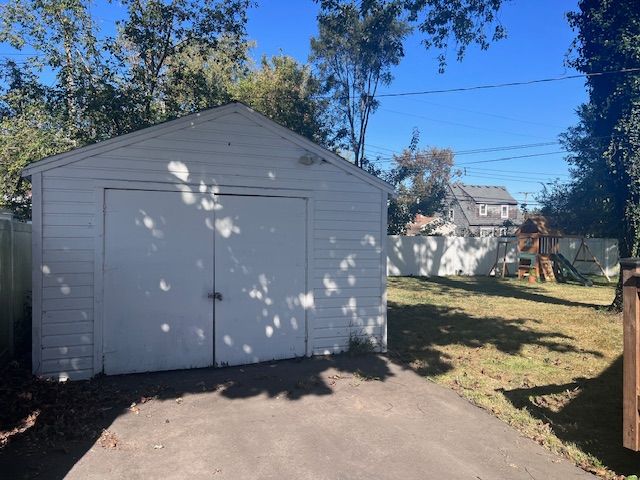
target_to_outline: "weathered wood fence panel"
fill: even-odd
[[[468,275],[487,275],[496,260],[498,241],[511,240],[507,253],[507,263],[512,274],[515,270],[517,258],[516,243],[515,238],[444,237],[430,236],[388,236],[387,241],[388,266],[387,271],[390,276],[418,275],[431,276],[447,276],[459,274]],[[610,277],[615,277],[619,272],[617,241],[613,239],[591,238],[585,240],[589,248],[598,259]],[[560,252],[571,262],[574,258],[580,246],[580,239],[562,238],[559,243]],[[575,267],[583,274],[602,274],[596,264],[587,262],[578,262]]]
[[[623,372],[623,445],[631,450],[640,451],[640,445],[640,304],[640,258],[620,260],[623,271],[623,295],[624,299],[623,322],[624,333]]]
[[[28,316],[27,306],[31,288],[31,225],[19,222],[6,218],[0,218],[0,362],[12,356],[16,340],[14,336],[16,329],[26,328],[31,320]]]

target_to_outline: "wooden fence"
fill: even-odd
[[[624,334],[623,353],[623,445],[631,450],[640,451],[640,257],[631,259],[622,259],[620,263],[623,274],[623,296],[624,300],[623,321]]]
[[[9,218],[0,218],[0,363],[13,355],[17,340],[14,336],[25,332],[29,327],[31,321],[29,317],[31,282],[31,225],[15,221]]]

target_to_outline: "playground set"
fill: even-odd
[[[593,282],[578,271],[575,267],[576,262],[590,262],[596,264],[608,281],[611,280],[597,258],[589,248],[583,237],[575,236],[566,236],[559,230],[550,226],[546,218],[542,216],[533,216],[526,219],[516,232],[517,250],[517,274],[520,279],[528,278],[532,282],[539,280],[563,282],[573,280],[585,286],[592,286]],[[503,277],[510,274],[507,264],[507,254],[510,242],[505,240],[499,242],[496,260],[489,273],[495,272],[496,276],[500,273]],[[580,245],[572,262],[559,252],[559,242],[561,238],[574,238],[580,240]],[[497,269],[501,266],[500,272]]]

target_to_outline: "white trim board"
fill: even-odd
[[[42,299],[43,269],[42,257],[43,253],[42,244],[42,173],[37,173],[32,176],[32,371],[35,373],[41,373],[42,365]]]
[[[227,114],[236,113],[241,115],[306,150],[315,154],[322,159],[376,187],[390,194],[394,194],[394,186],[370,174],[334,153],[296,133],[286,128],[239,102],[234,102],[143,129],[138,131],[116,137],[46,158],[27,166],[22,172],[23,177],[65,165],[118,148],[149,139],[167,133],[212,120]]]

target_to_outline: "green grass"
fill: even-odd
[[[607,313],[605,308],[613,298],[615,285],[599,282],[592,288],[576,285],[549,283],[532,285],[515,280],[500,280],[484,277],[459,277],[437,278],[397,277],[389,279],[389,346],[391,355],[397,360],[409,365],[418,373],[454,389],[467,399],[484,408],[552,451],[564,455],[581,467],[606,478],[640,473],[640,456],[621,447],[622,321],[620,315]]]

